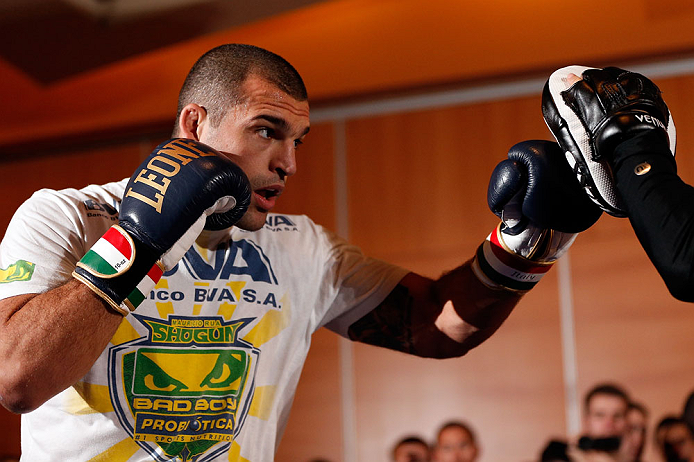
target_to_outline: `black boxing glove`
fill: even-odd
[[[668,161],[674,163],[676,136],[674,122],[657,86],[643,75],[614,67],[599,69],[577,66],[569,66],[553,72],[545,85],[542,100],[542,109],[545,122],[554,136],[565,151],[567,159],[591,199],[610,215],[621,217],[626,215],[625,208],[615,189],[612,160],[615,148],[621,143],[645,132],[651,132],[661,137],[663,143],[671,148]],[[569,74],[573,74],[583,80],[574,81]]]
[[[121,314],[126,315],[138,306],[155,286],[163,273],[177,264],[204,228],[221,229],[231,226],[243,216],[250,203],[251,188],[248,180],[241,168],[209,146],[190,139],[172,139],[159,145],[139,167],[128,182],[121,205],[118,224],[111,227],[92,247],[77,264],[72,276],[88,286]]]
[[[557,259],[567,251],[579,232],[584,231],[597,221],[602,212],[583,192],[572,171],[564,159],[562,150],[556,143],[542,140],[533,140],[516,144],[509,151],[507,159],[499,163],[492,173],[488,189],[488,206],[501,219],[501,223],[478,249],[472,268],[479,278],[490,287],[524,291],[533,287]]]

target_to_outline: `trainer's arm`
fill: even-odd
[[[646,120],[661,120],[660,124],[640,125],[632,120],[638,130],[630,129],[629,117],[613,117],[603,130],[622,135],[621,140],[613,149],[605,149],[605,158],[611,167],[614,175],[615,185],[636,235],[644,249],[674,297],[683,301],[694,302],[694,189],[679,178],[673,156],[674,140],[662,124],[668,121],[669,111],[656,87],[644,75],[630,73],[632,79],[641,83],[629,85],[632,99],[638,98],[643,104],[641,110],[649,114]],[[624,111],[628,113],[630,109],[629,101],[625,97],[617,98],[611,93],[602,94],[594,90],[596,98],[589,98],[590,87],[585,85],[583,97],[575,101],[585,106],[583,112],[598,117],[601,109],[593,107],[599,99],[612,99],[613,112]],[[574,74],[568,74],[567,79],[568,85],[573,85],[582,78]],[[612,83],[615,78],[608,76],[615,71],[628,72],[614,68],[609,72],[605,72],[603,78]],[[612,85],[603,85],[598,88],[612,88]],[[619,120],[628,121],[620,126]],[[607,129],[616,125],[617,129]],[[619,104],[625,105],[621,110]]]
[[[64,285],[42,294],[30,294],[14,296],[0,301],[0,403],[12,412],[21,413],[33,410],[50,398],[73,384],[86,374],[104,349],[122,321],[124,317],[107,307],[106,303],[84,284],[72,280]]]
[[[492,289],[483,284],[472,271],[471,263],[468,262],[435,281],[413,273],[408,273],[380,305],[350,327],[349,334],[351,339],[424,357],[445,358],[461,356],[491,336],[509,315],[522,296],[519,292],[501,289]]]
[[[629,219],[638,239],[674,297],[684,301],[694,302],[694,188],[683,182],[676,172],[676,168],[667,144],[657,133],[647,132],[622,143],[615,149],[613,163],[617,190],[626,207]],[[643,172],[647,165],[650,171],[638,175],[636,171]]]

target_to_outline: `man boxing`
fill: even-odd
[[[30,279],[0,285],[0,399],[6,408],[23,414],[22,454],[28,460],[232,460],[271,461],[281,436],[313,332],[323,325],[351,339],[426,357],[459,357],[494,333],[520,299],[570,246],[576,234],[597,221],[600,211],[578,191],[579,186],[554,142],[526,142],[515,146],[491,176],[488,204],[504,219],[469,261],[435,281],[369,257],[304,216],[279,216],[287,226],[265,225],[287,178],[296,172],[295,150],[309,131],[309,108],[302,78],[282,57],[249,45],[223,45],[207,52],[193,66],[180,93],[174,139],[161,144],[127,180],[77,190],[39,191],[16,212],[0,247],[0,268],[22,260],[32,271]]]

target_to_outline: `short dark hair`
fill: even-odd
[[[453,420],[454,421],[449,421],[443,424],[439,429],[437,433],[437,445],[442,432],[448,429],[453,428],[458,428],[463,430],[469,434],[472,443],[476,443],[476,436],[472,429],[470,425],[461,421]]]
[[[199,58],[188,73],[179,94],[176,120],[178,120],[184,107],[188,104],[195,103],[205,108],[213,126],[218,126],[229,108],[243,101],[244,96],[240,91],[241,87],[250,75],[256,75],[269,82],[298,101],[306,101],[308,97],[305,85],[297,70],[281,56],[259,47],[245,44],[225,44],[211,49]],[[174,132],[175,136],[178,130],[176,121]]]
[[[680,416],[669,414],[662,417],[656,426],[656,431],[676,425],[681,424],[686,426],[686,422]]]
[[[629,396],[624,389],[620,386],[615,384],[609,383],[603,383],[595,386],[585,395],[584,402],[584,409],[587,411],[589,408],[589,404],[593,397],[600,394],[614,396],[623,399],[626,405],[628,406],[630,402]]]
[[[428,443],[422,438],[418,436],[414,435],[409,435],[404,437],[397,441],[397,442],[393,447],[391,452],[393,460],[395,458],[396,452],[399,447],[405,444],[419,444],[425,447],[428,452],[431,449]]]
[[[694,432],[694,390],[687,397],[685,403],[683,407],[682,417],[689,427],[693,434]]]

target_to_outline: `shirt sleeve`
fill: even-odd
[[[666,141],[656,133],[648,131],[622,143],[615,149],[614,168],[617,189],[624,203],[632,226],[639,241],[674,297],[684,301],[694,301],[694,188],[685,183],[677,174],[676,167]]]
[[[327,272],[332,288],[332,294],[330,306],[320,325],[323,325],[344,337],[348,338],[347,330],[351,325],[380,304],[409,271],[398,266],[390,264],[380,260],[365,256],[359,248],[346,242],[332,233],[327,233],[331,248]]]
[[[79,203],[54,191],[42,190],[37,192],[17,209],[0,244],[0,299],[22,294],[41,293],[59,286],[70,280],[75,264],[85,252],[84,229],[77,207]]]

